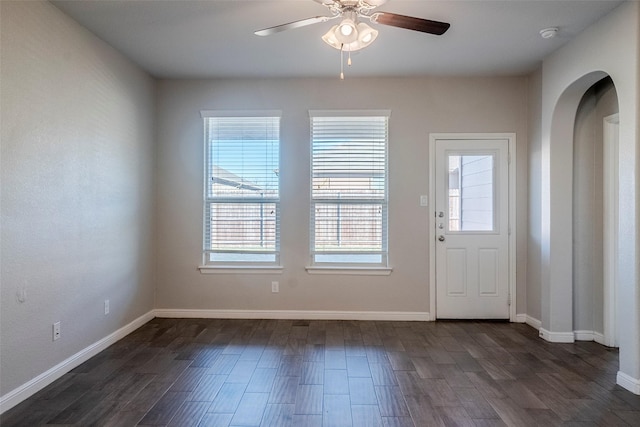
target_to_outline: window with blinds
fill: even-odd
[[[310,227],[312,264],[319,265],[387,266],[388,170],[388,111],[310,111],[311,127],[311,216]]]
[[[235,112],[203,111],[205,140],[204,233],[204,264],[243,265],[279,264],[280,201],[279,196],[279,150],[280,112]]]

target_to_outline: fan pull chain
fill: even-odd
[[[349,49],[348,54],[348,58],[347,65],[350,66],[352,65],[351,54],[351,49]]]
[[[344,44],[341,44],[340,55],[340,79],[343,80],[344,80],[344,70],[343,66],[344,58],[344,52],[343,50]]]

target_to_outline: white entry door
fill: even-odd
[[[435,144],[435,224],[436,290],[437,318],[448,319],[509,319],[509,152],[509,139],[436,139]]]

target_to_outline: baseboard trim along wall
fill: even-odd
[[[541,321],[528,315],[525,315],[525,323],[537,330],[540,330],[542,323]]]
[[[0,397],[0,415],[44,388],[73,369],[134,331],[155,317],[154,311],[150,311],[102,339],[92,344],[41,374],[19,387]]]
[[[604,336],[602,333],[594,331],[585,331],[582,330],[578,331],[574,331],[575,341],[594,341],[602,345],[607,345],[605,342]]]
[[[640,380],[632,377],[618,370],[617,377],[617,381],[616,379],[617,384],[629,391],[637,395],[640,395]]]
[[[579,330],[571,332],[563,332],[561,333],[549,331],[543,328],[541,321],[525,314],[518,314],[516,321],[525,323],[539,331],[539,336],[547,341],[557,343],[570,343],[576,341],[594,341],[602,345],[607,345],[603,334],[599,332]],[[523,316],[525,320],[521,320]]]
[[[538,328],[540,337],[549,342],[556,343],[572,343],[575,341],[575,337],[574,332],[551,332],[541,327]]]
[[[156,309],[154,313],[156,317],[165,318],[206,318],[239,319],[292,319],[315,320],[369,320],[392,321],[428,321],[431,319],[428,312],[387,312],[365,311],[309,311],[287,310],[192,310],[167,309]]]

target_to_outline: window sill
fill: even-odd
[[[228,265],[205,265],[197,267],[199,268],[201,274],[282,274],[283,270],[283,266],[252,266],[244,265],[240,266]]]
[[[306,266],[305,268],[308,274],[325,275],[365,275],[386,276],[390,275],[394,268],[391,267],[356,267],[324,266]]]

